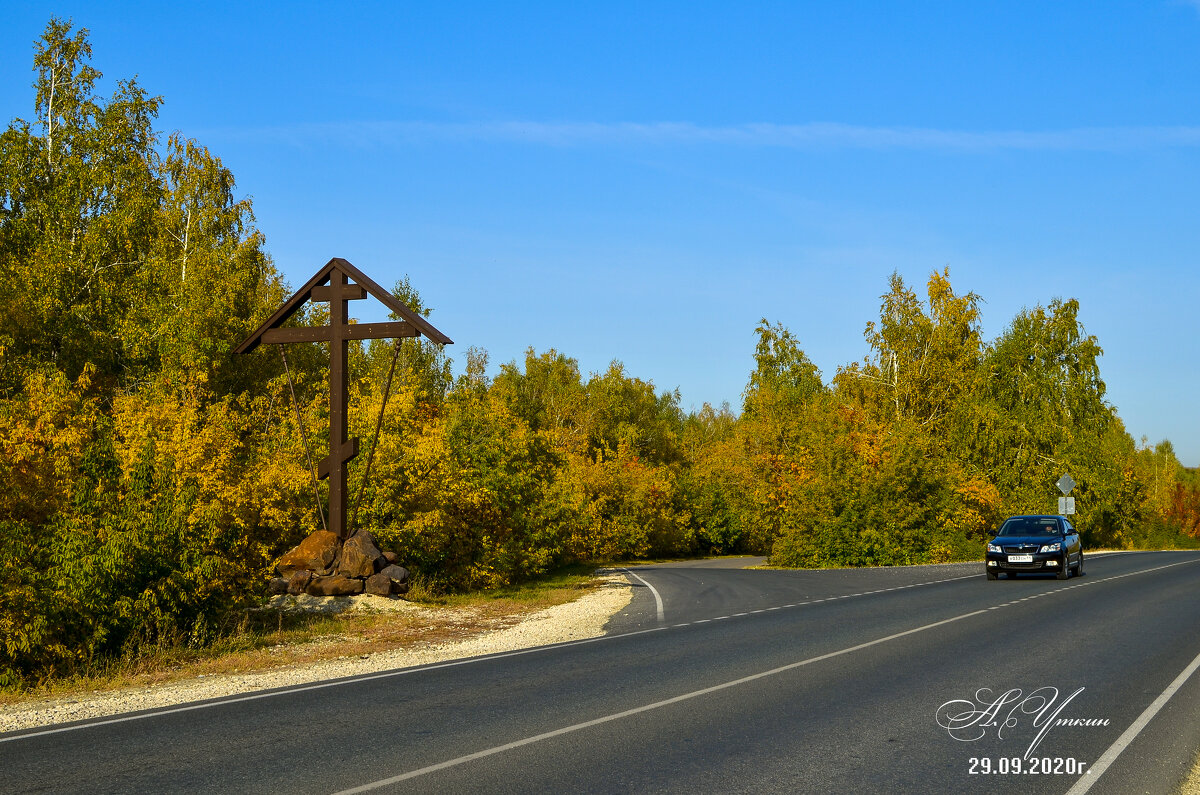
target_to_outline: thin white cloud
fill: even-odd
[[[1052,131],[974,131],[913,127],[873,127],[831,123],[786,124],[758,123],[721,126],[705,126],[687,122],[633,123],[507,121],[503,122],[348,122],[303,124],[236,131],[216,131],[219,135],[297,145],[334,144],[369,147],[451,142],[517,143],[553,147],[703,145],[805,149],[910,150],[957,152],[1022,151],[1117,151],[1155,148],[1200,146],[1200,127],[1181,126],[1080,128]]]

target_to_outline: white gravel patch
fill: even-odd
[[[571,602],[533,613],[517,624],[458,642],[418,644],[410,647],[356,657],[327,660],[302,667],[284,668],[251,673],[208,676],[160,685],[65,698],[46,699],[0,708],[0,733],[174,705],[244,693],[391,670],[600,636],[609,618],[629,604],[633,592],[624,575],[611,574],[603,577],[604,585]],[[297,609],[321,609],[332,613],[352,609],[379,610],[426,610],[405,601],[360,596],[319,599],[311,597],[284,597],[293,600]]]

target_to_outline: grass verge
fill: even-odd
[[[96,663],[72,677],[47,681],[20,691],[0,691],[0,708],[46,698],[70,698],[99,692],[158,685],[191,678],[253,672],[277,668],[301,666],[323,660],[363,655],[421,644],[453,642],[514,625],[533,612],[573,601],[600,585],[591,568],[575,567],[523,584],[467,594],[441,595],[430,592],[418,582],[401,605],[380,599],[380,611],[349,611],[337,614],[296,613],[267,608],[245,611],[238,626],[206,648],[160,647],[142,651],[141,655]]]

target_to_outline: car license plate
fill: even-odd
[[[1010,563],[1033,563],[1033,556],[1030,554],[1011,554],[1007,556],[1007,561]]]

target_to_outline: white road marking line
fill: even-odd
[[[127,722],[306,692],[419,673],[426,671],[468,665],[511,657],[540,653],[549,650],[626,638],[673,628],[685,627],[708,622],[708,618],[667,627],[660,626],[611,635],[606,635],[491,654],[349,677],[263,691],[243,695],[124,715],[65,726],[59,726],[0,738],[0,743],[4,743]],[[1194,559],[1082,583],[1071,587],[1084,587],[1195,562]],[[974,578],[978,575],[959,577],[902,586],[894,590]],[[766,608],[770,611],[798,607],[793,604]],[[1011,602],[985,609],[994,610],[1015,604]],[[1112,554],[1141,554],[1140,552]]]
[[[635,578],[648,588],[649,588],[654,597],[656,605],[658,622],[662,623],[665,619],[664,606],[663,601],[658,591],[647,581],[640,576],[628,569],[620,569]]]
[[[1150,721],[1200,666],[1200,655],[1197,655],[1155,701],[1148,706],[1134,722],[1100,757],[1090,768],[1085,776],[1079,779],[1073,787],[1068,791],[1067,795],[1084,795],[1123,751],[1131,744]]]
[[[855,652],[907,636],[983,614],[986,610],[978,610],[890,635],[850,647],[788,664],[775,668],[666,699],[528,737],[384,779],[341,791],[334,795],[350,795],[367,792],[407,780],[521,747],[650,711],[773,676],[815,663]]]
[[[858,651],[931,629],[984,614],[993,608],[987,608],[963,614],[853,646],[666,699],[557,729],[424,767],[395,776],[337,792],[333,795],[350,795],[367,792],[472,761],[653,710],[783,673],[800,667]],[[1112,753],[1113,760],[1124,746],[1113,754],[1113,749],[1132,732],[1131,740],[1167,700],[1200,664],[1200,655],[1180,676],[1096,764],[1093,770]],[[1135,573],[1146,573],[1192,562],[1184,561]],[[1092,786],[1089,780],[1087,786],[1078,792],[1074,788],[1066,795],[1080,795]],[[1129,573],[1096,582],[1120,579],[1135,574]]]
[[[660,626],[614,635],[606,635],[510,651],[459,659],[368,674],[262,691],[234,697],[221,697],[216,699],[132,714],[126,714],[95,721],[51,728],[0,738],[2,743],[151,718],[306,692],[419,673],[425,671],[461,666],[486,661],[537,653],[551,649],[590,644],[620,637],[628,637],[662,631],[669,627]]]

